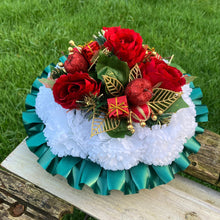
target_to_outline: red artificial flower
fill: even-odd
[[[178,92],[182,91],[181,87],[186,84],[185,77],[184,79],[183,75],[177,68],[170,66],[163,61],[152,57],[150,61],[145,63],[141,63],[139,66],[143,75],[143,79],[144,78],[151,81],[152,85],[153,86],[161,82],[160,88],[162,88]]]
[[[67,73],[72,73],[73,75],[73,73],[82,71],[83,72],[87,72],[88,68],[88,66],[89,66],[87,61],[82,54],[75,49],[73,52],[73,54],[70,54],[67,59],[64,63],[64,67]]]
[[[91,66],[92,62],[92,59],[95,54],[99,51],[100,47],[97,41],[93,41],[88,43],[84,46],[83,45],[82,52],[83,55],[89,63]]]
[[[106,43],[105,41],[104,46],[114,53],[120,60],[127,62],[127,63],[130,69],[131,68],[137,63],[142,61],[145,55],[145,50],[142,46],[142,42],[143,42],[142,38],[139,33],[137,33],[133,30],[129,29],[125,29],[118,27],[109,27],[111,28],[104,27],[103,30],[105,31],[104,36],[106,39]]]
[[[88,73],[77,72],[73,74],[62,75],[60,78],[59,77],[56,81],[56,82],[53,87],[53,93],[55,101],[59,104],[64,108],[69,109],[73,109],[78,108],[79,104],[75,101],[79,100],[82,100],[85,95],[90,94],[95,94],[99,95],[100,91],[100,88],[101,84],[98,85],[98,84],[94,79],[90,77]]]

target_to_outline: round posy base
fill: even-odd
[[[89,160],[71,156],[59,157],[52,153],[43,132],[45,126],[36,114],[35,107],[35,102],[39,89],[42,84],[36,79],[32,87],[31,94],[28,95],[26,99],[26,110],[23,114],[23,122],[29,137],[26,142],[30,150],[38,156],[39,158],[38,162],[43,168],[53,175],[59,174],[65,177],[71,186],[77,189],[81,189],[85,184],[91,187],[95,193],[103,195],[108,195],[111,190],[119,190],[127,194],[137,193],[141,189],[151,189],[159,185],[164,184],[170,181],[174,178],[174,174],[187,168],[189,164],[188,156],[191,152],[195,153],[199,150],[200,146],[193,135],[184,145],[183,151],[179,154],[180,157],[167,166],[160,166],[148,165],[141,163],[129,169],[116,171],[106,170],[97,164]],[[207,107],[201,104],[202,93],[200,89],[194,87],[193,83],[189,83],[192,89],[191,98],[196,107],[196,122],[202,122],[207,121],[207,114],[208,112]],[[50,70],[50,66],[47,66],[43,72],[41,77],[46,78]],[[196,134],[203,133],[203,129],[199,125],[196,129]],[[61,57],[59,61],[63,62],[65,61],[65,57]]]

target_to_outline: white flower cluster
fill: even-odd
[[[97,163],[104,168],[108,170],[119,170],[128,169],[136,165],[140,162],[150,165],[158,165],[162,166],[171,164],[175,159],[179,157],[179,153],[183,151],[183,144],[194,135],[197,124],[195,121],[196,111],[193,103],[189,96],[192,91],[188,84],[182,87],[183,91],[182,97],[189,106],[188,108],[184,108],[173,114],[169,125],[164,125],[161,127],[157,125],[153,126],[151,129],[147,127],[143,128],[137,123],[134,123],[135,132],[131,137],[127,136],[124,138],[112,138],[105,133],[102,133],[91,138],[91,122],[84,118],[84,115],[78,110],[69,111],[61,107],[59,104],[55,103],[51,89],[46,88],[43,86],[41,87],[36,100],[36,113],[46,126],[44,130],[44,134],[48,142],[47,143],[53,153],[61,157],[69,155],[76,157],[88,158],[92,161]]]

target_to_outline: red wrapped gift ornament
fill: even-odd
[[[91,66],[92,64],[92,59],[95,54],[98,53],[98,52],[100,48],[100,47],[97,41],[90,41],[90,42],[83,46],[82,51],[83,56],[84,56],[89,63]]]
[[[107,99],[108,105],[108,112],[109,118],[114,117],[118,117],[116,118],[123,117],[127,117],[129,115],[129,111],[128,107],[127,100],[126,96],[119,96],[121,97],[116,97]]]

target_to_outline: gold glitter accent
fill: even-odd
[[[129,77],[129,82],[133,81],[133,80],[138,78],[142,78],[142,74],[138,65],[139,64],[135,64],[135,66],[130,70]]]
[[[110,94],[111,95],[115,97],[116,96],[121,96],[124,92],[124,87],[121,83],[120,81],[115,78],[111,77],[107,75],[102,75],[103,78],[106,85],[106,87],[108,91]],[[111,74],[110,72],[109,74]]]
[[[182,93],[164,89],[160,88],[157,88],[153,89],[153,96],[149,102],[147,103],[151,108],[154,114],[158,114],[161,115],[176,101],[181,97]]]
[[[97,115],[94,110],[94,112],[92,122],[91,137],[95,136],[96,135],[104,132],[111,131],[117,128],[120,124],[120,120],[115,118],[110,118],[105,114],[107,113],[103,112],[97,116]]]

